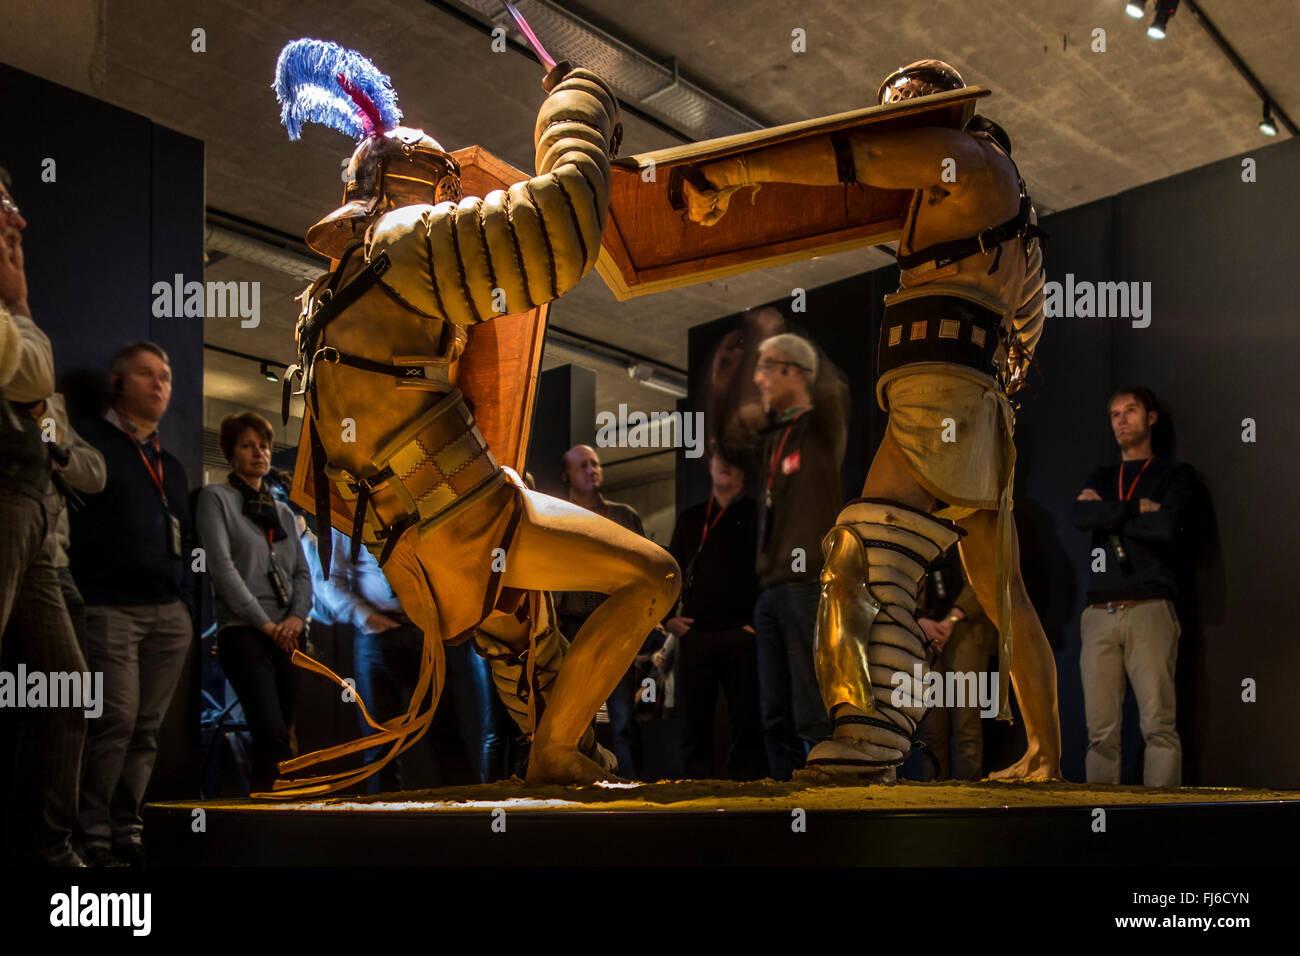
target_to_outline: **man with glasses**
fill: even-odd
[[[843,411],[834,402],[814,406],[812,394],[819,358],[813,345],[802,337],[785,332],[762,341],[754,380],[773,425],[763,434],[759,466],[759,524],[756,568],[761,589],[754,612],[763,734],[772,778],[785,781],[803,766],[808,748],[831,737],[831,727],[821,697],[814,665],[813,643],[823,561],[820,541],[834,524],[842,498],[840,475],[845,446]]]
[[[54,391],[53,359],[49,339],[33,322],[27,300],[27,285],[21,235],[27,224],[9,192],[10,176],[0,168],[0,634],[5,645],[21,641],[29,671],[48,675],[86,672],[86,668],[65,603],[56,566],[58,546],[54,533],[61,504],[52,484],[60,435],[51,443],[43,440],[47,424],[46,401]],[[36,722],[40,739],[40,798],[21,785],[16,791],[22,806],[11,823],[12,830],[42,865],[79,867],[85,864],[69,844],[77,813],[77,784],[86,723],[81,709],[62,706],[42,708]]]

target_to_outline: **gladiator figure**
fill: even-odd
[[[913,192],[899,243],[900,289],[886,297],[877,358],[877,400],[889,416],[887,433],[875,455],[860,497],[848,503],[823,541],[825,560],[815,639],[815,668],[835,736],[813,747],[800,778],[823,782],[888,782],[894,780],[924,711],[919,674],[929,670],[930,647],[915,618],[917,594],[928,565],[956,542],[975,594],[1000,631],[999,718],[1008,719],[1007,664],[1026,725],[1028,751],[1015,765],[992,776],[1005,779],[1059,778],[1060,738],[1054,657],[1021,579],[1017,539],[1010,512],[1015,452],[1011,395],[1022,386],[1042,329],[1044,273],[1035,213],[1012,157],[1010,139],[998,125],[977,115],[963,129],[929,128],[873,133],[869,128],[828,134],[699,165],[708,189],[685,184],[689,217],[707,226],[719,220],[736,190],[770,181],[829,186],[847,182]],[[965,87],[957,71],[940,60],[921,60],[888,76],[878,91],[880,105]]]
[[[547,94],[535,124],[536,176],[480,198],[462,197],[458,162],[424,131],[404,127],[389,80],[359,54],[322,41],[300,39],[283,48],[275,84],[291,139],[305,120],[331,125],[361,139],[348,164],[343,205],[307,230],[306,243],[331,261],[330,271],[304,291],[296,335],[300,363],[285,377],[302,383],[318,523],[330,524],[330,490],[352,510],[352,555],[330,555],[328,526],[320,535],[322,563],[350,559],[363,543],[376,557],[406,613],[425,633],[424,660],[409,713],[374,727],[374,735],[281,764],[281,776],[382,744],[391,749],[362,770],[278,780],[275,796],[328,792],[364,779],[425,731],[441,690],[445,642],[471,639],[493,665],[494,679],[515,719],[532,738],[527,777],[529,783],[583,784],[614,777],[612,755],[595,744],[593,716],[634,659],[645,633],[672,608],[678,589],[679,570],[669,554],[651,542],[575,505],[527,489],[515,473],[496,462],[458,385],[458,370],[475,326],[499,316],[526,312],[569,291],[596,262],[607,212],[611,160],[621,135],[618,106],[606,82],[590,71],[557,64],[542,82]],[[564,649],[547,593],[581,589],[610,595]],[[299,665],[329,673],[298,653]]]

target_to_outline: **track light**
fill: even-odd
[[[1267,102],[1265,102],[1263,108],[1263,116],[1259,124],[1259,130],[1265,135],[1274,137],[1277,133],[1277,128],[1272,116]]]
[[[274,383],[279,381],[278,377],[270,368],[268,362],[262,362],[260,368],[260,372],[267,381]]]
[[[1156,39],[1165,39],[1168,21],[1176,10],[1179,0],[1157,0],[1157,6],[1152,22],[1147,31],[1148,38]]]
[[[1136,19],[1141,19],[1144,17],[1146,0],[1130,0],[1125,7],[1125,13],[1130,17]]]

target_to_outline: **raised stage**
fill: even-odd
[[[1300,850],[1300,792],[1214,788],[1154,789],[1062,783],[952,783],[843,788],[771,782],[687,781],[585,788],[530,788],[513,779],[497,784],[383,795],[286,802],[235,800],[151,803],[145,810],[148,858],[152,866],[233,865],[527,866],[906,865],[1006,866],[1011,865],[1293,865]]]

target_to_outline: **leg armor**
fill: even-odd
[[[528,643],[520,649],[513,648],[490,633],[492,618],[472,630],[472,642],[477,653],[488,661],[498,695],[525,739],[531,741],[549,700],[551,687],[563,662],[569,643],[559,631],[550,598],[530,601],[530,635]],[[613,773],[617,768],[617,757],[598,744],[594,719],[578,743],[579,751]]]
[[[815,663],[823,701],[837,728],[853,723],[856,733],[837,735],[837,739],[817,746],[806,763],[812,769],[819,765],[849,767],[862,771],[887,771],[900,765],[910,751],[910,739],[923,715],[922,684],[916,681],[916,669],[930,670],[924,633],[914,618],[921,580],[928,566],[963,535],[954,524],[888,500],[860,499],[847,505],[822,543],[825,560],[815,636]]]

